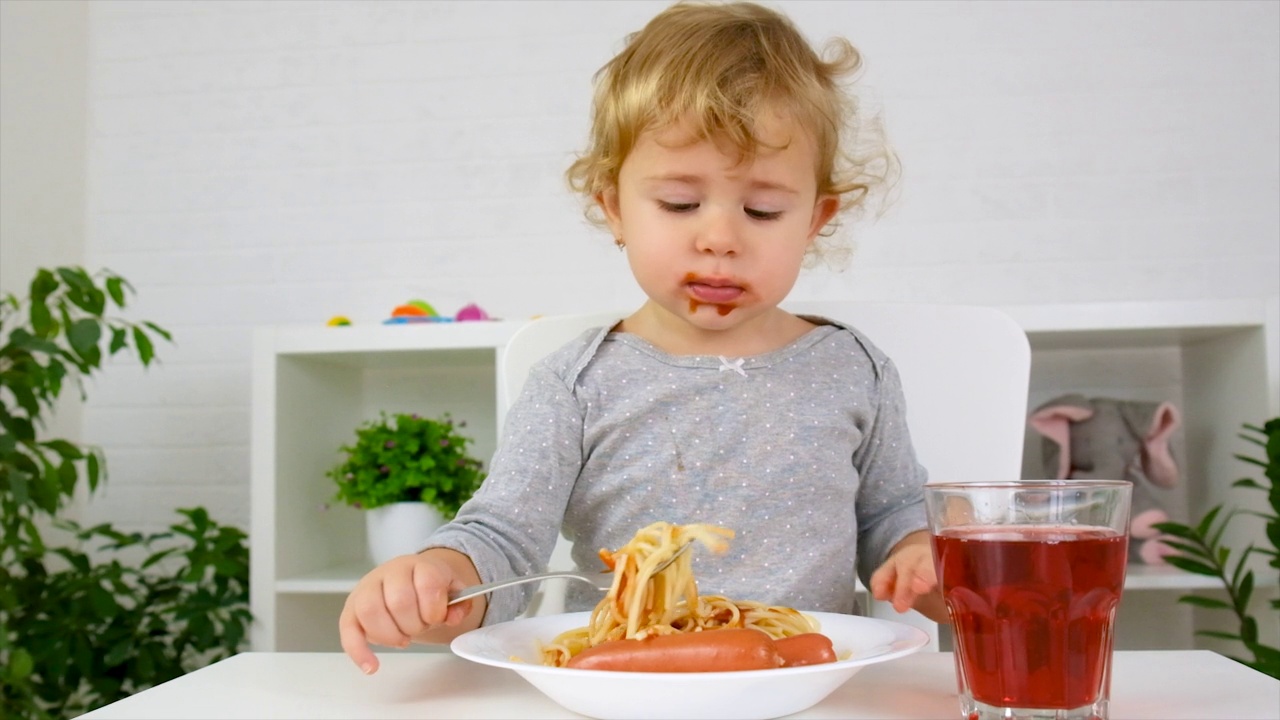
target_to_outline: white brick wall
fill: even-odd
[[[152,372],[121,368],[101,378],[85,410],[85,439],[105,445],[114,473],[90,514],[141,526],[169,522],[171,507],[204,504],[220,519],[248,525],[249,344],[253,325],[319,323],[338,313],[372,325],[408,298],[424,298],[446,313],[473,301],[504,318],[631,305],[640,297],[608,239],[586,226],[560,175],[586,131],[591,74],[665,2],[100,2],[90,6],[90,113],[86,263],[111,267],[131,280],[139,292],[135,314],[168,326],[178,338]],[[778,2],[814,40],[844,33],[865,52],[870,98],[880,103],[906,170],[902,198],[881,222],[860,229],[854,266],[842,275],[819,271],[802,279],[796,299],[840,297],[1004,304],[1270,296],[1280,290],[1280,5],[1273,2],[823,2]]]

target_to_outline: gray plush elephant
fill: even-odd
[[[1184,514],[1184,500],[1174,489],[1179,483],[1179,471],[1172,445],[1173,433],[1181,425],[1180,412],[1169,402],[1129,401],[1069,394],[1058,397],[1042,405],[1030,415],[1029,424],[1043,436],[1044,473],[1053,478],[1102,479],[1128,480],[1133,483],[1130,553],[1132,560],[1161,565],[1164,556],[1172,551],[1161,539],[1161,535],[1152,525]]]

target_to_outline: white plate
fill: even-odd
[[[554,701],[571,711],[602,720],[765,720],[798,712],[817,704],[865,666],[912,654],[928,643],[928,637],[920,628],[881,619],[822,612],[808,612],[821,624],[821,631],[832,640],[837,656],[849,658],[832,663],[791,668],[730,672],[680,673],[652,673],[587,670],[548,667],[539,663],[538,647],[563,631],[588,624],[590,612],[531,617],[481,628],[461,635],[450,644],[454,653],[474,662],[513,670]]]

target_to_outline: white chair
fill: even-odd
[[[1030,349],[1026,334],[1007,314],[992,308],[972,306],[832,301],[787,303],[784,307],[794,313],[823,316],[853,325],[893,359],[901,375],[906,398],[908,423],[919,459],[928,470],[930,481],[1014,480],[1020,477],[1029,385]],[[507,344],[500,360],[499,403],[501,415],[520,391],[531,364],[589,328],[610,324],[623,316],[622,312],[539,318],[516,332]],[[938,627],[914,611],[899,616],[888,604],[869,602],[869,614],[916,625],[930,633],[932,648],[938,648]],[[529,614],[543,614],[563,611],[563,586],[545,583]],[[551,560],[551,567],[571,567],[567,542],[562,538]]]
[[[515,332],[498,354],[497,402],[498,410],[497,434],[502,438],[506,412],[520,393],[531,368],[536,362],[572,340],[588,329],[614,324],[629,313],[622,311],[589,314],[549,316],[534,319]],[[566,580],[550,580],[543,582],[535,593],[524,615],[529,616],[556,614],[564,611]],[[548,569],[574,569],[574,563],[570,554],[572,544],[561,535],[548,563]]]

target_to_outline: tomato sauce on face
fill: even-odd
[[[737,304],[726,303],[722,304],[710,303],[704,303],[695,299],[691,299],[689,306],[689,313],[694,314],[698,309],[704,305],[709,305],[715,307],[717,313],[721,316],[726,316],[736,308]]]
[[[717,313],[721,316],[726,316],[738,307],[738,303],[729,302],[721,303],[707,302],[694,298],[690,298],[689,307],[689,312],[692,316],[698,309],[704,306],[710,306],[715,308]],[[699,279],[695,273],[687,273],[685,277],[686,284],[695,282]],[[746,287],[742,289],[746,292]]]

